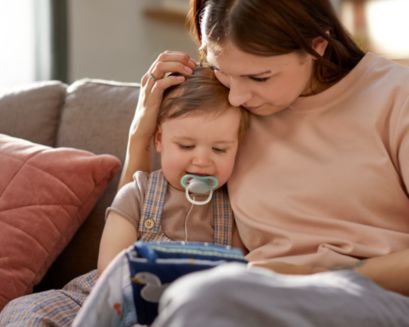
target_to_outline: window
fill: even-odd
[[[0,42],[1,46],[0,57],[0,87],[29,83],[35,80],[35,58],[34,35],[34,11],[33,0],[0,0]]]
[[[409,45],[406,34],[409,29],[409,21],[408,17],[409,9],[409,0],[338,0],[337,3],[339,7],[341,19],[357,41],[365,50],[373,51],[392,59],[399,60],[409,59]]]
[[[38,80],[58,79],[67,82],[67,0],[0,0],[0,42],[1,46],[0,57],[0,87],[6,87],[25,84]]]

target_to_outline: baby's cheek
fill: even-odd
[[[233,171],[234,167],[234,157],[231,157],[230,160],[226,160],[224,163],[220,168],[219,174],[220,174],[219,180],[220,184],[225,183],[227,182],[231,175]]]

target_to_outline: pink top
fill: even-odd
[[[409,247],[409,69],[386,60],[370,52],[361,61],[356,68],[337,84],[315,96],[300,98],[287,110],[268,117],[253,117],[251,127],[242,145],[234,174],[229,183],[230,197],[242,240],[250,252],[248,258],[252,261],[274,260],[298,264],[314,264],[325,267],[334,267],[353,263],[356,259],[383,255]]]

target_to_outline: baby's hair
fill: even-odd
[[[220,114],[226,110],[240,110],[241,116],[239,131],[239,137],[242,138],[249,125],[250,117],[248,112],[243,108],[238,108],[231,106],[228,100],[229,89],[220,83],[215,76],[213,71],[210,67],[197,66],[191,76],[187,76],[185,81],[178,85],[169,88],[165,91],[158,119],[158,125],[168,119],[172,119],[191,114]]]

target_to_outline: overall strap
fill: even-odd
[[[157,170],[150,173],[148,183],[148,188],[146,194],[138,229],[139,239],[143,241],[171,241],[163,232],[161,226],[161,218],[164,206],[166,193],[168,184],[163,175],[162,170]]]
[[[214,192],[212,201],[213,205],[214,236],[214,243],[222,245],[231,245],[232,237],[233,221],[234,217],[233,212],[231,208],[230,203],[228,196],[227,188],[228,187],[224,186]]]

